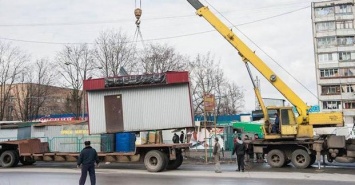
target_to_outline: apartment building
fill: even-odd
[[[1,97],[8,96],[8,100],[5,102],[0,101],[4,107],[3,111],[3,120],[6,121],[19,120],[35,118],[39,116],[43,116],[63,114],[74,113],[73,111],[75,106],[70,98],[72,97],[73,89],[58,87],[54,86],[44,85],[29,83],[22,83],[18,84],[13,84],[11,85],[11,90],[7,92],[7,90],[10,86],[6,85],[1,91],[0,89],[0,94],[4,94]],[[5,95],[6,91],[9,95]],[[81,106],[81,103],[78,104]]]
[[[354,14],[355,10],[354,5],[354,0],[334,0],[332,1],[312,2],[312,9],[313,37],[314,45],[316,74],[317,80],[317,87],[320,107],[322,111],[343,111],[344,115],[345,124],[351,124],[355,123],[355,41]]]

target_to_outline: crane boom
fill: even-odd
[[[238,50],[238,51],[242,57],[248,59],[242,61],[249,62],[270,82],[290,103],[295,106],[299,114],[300,119],[297,123],[303,123],[307,122],[307,114],[309,107],[306,103],[279,78],[243,41],[237,36],[233,32],[230,28],[229,28],[222,22],[205,6],[198,0],[187,0],[197,11],[196,13],[200,16],[204,17],[233,47]]]

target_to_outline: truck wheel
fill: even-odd
[[[17,166],[18,162],[19,162],[19,158],[17,152],[13,150],[6,150],[8,151],[3,152],[0,157],[0,161],[2,165],[2,167],[7,168]]]
[[[24,156],[22,156],[19,158],[20,162],[24,165],[31,165],[35,163],[36,161],[31,157],[25,156],[27,157]]]
[[[296,149],[292,154],[292,158],[291,158],[293,165],[297,168],[303,169],[308,167],[310,164],[311,158],[310,156],[305,150],[301,149]]]
[[[159,172],[163,170],[167,167],[167,161],[169,161],[165,158],[167,158],[166,154],[162,153],[161,151],[155,150],[151,150],[146,154],[144,158],[144,162],[146,169],[150,172]]]
[[[274,150],[269,151],[267,155],[267,161],[270,166],[275,168],[279,168],[283,166],[285,163],[285,156],[284,152],[281,152],[283,151],[276,149],[272,149]]]
[[[170,160],[167,166],[167,170],[172,170],[177,169],[180,165],[181,167],[181,165],[183,161],[183,157],[181,154],[176,156],[176,160]]]

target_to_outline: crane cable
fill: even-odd
[[[139,7],[137,7],[137,0],[135,0],[135,7],[136,7],[134,11],[135,16],[137,20],[136,19],[135,25],[136,23],[136,30],[134,34],[133,41],[134,42],[138,42],[138,40],[139,38],[143,46],[144,51],[145,50],[145,46],[143,37],[141,32],[140,27],[141,20],[140,20],[142,13],[141,4],[141,0],[139,0]]]

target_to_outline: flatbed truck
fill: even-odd
[[[183,157],[182,152],[190,147],[190,144],[186,143],[182,143],[180,144],[148,144],[136,145],[134,152],[98,152],[99,160],[102,162],[115,162],[119,163],[130,162],[143,162],[148,172],[160,172],[164,170],[173,170],[178,168],[183,162]],[[79,152],[50,152],[48,142],[41,142],[40,139],[29,139],[25,140],[5,141],[0,142],[0,163],[3,168],[16,167],[20,162],[24,165],[31,165],[38,161],[72,162],[76,162],[80,154]]]

